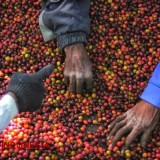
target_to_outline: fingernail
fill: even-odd
[[[110,136],[108,136],[107,139],[108,141],[110,138]]]
[[[107,127],[110,128],[110,125]]]

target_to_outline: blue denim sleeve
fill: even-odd
[[[156,107],[160,108],[160,62],[159,62],[154,71],[151,78],[150,79],[147,86],[142,94],[140,98],[143,100],[144,100],[150,103]]]
[[[90,7],[90,0],[43,0],[42,6],[42,10],[41,14],[39,18],[39,23],[42,34],[45,41],[48,41],[53,39],[56,38],[60,48],[62,49],[66,46],[72,44],[80,42],[85,43],[87,43],[87,36],[90,32],[90,19],[89,15]]]

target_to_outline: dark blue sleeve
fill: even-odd
[[[152,76],[149,81],[147,86],[142,94],[140,98],[146,101],[159,108],[160,108],[160,62],[159,62],[154,71]]]
[[[41,14],[39,22],[42,34],[46,42],[47,41],[56,38],[61,49],[70,44],[76,43],[80,42],[85,43],[87,42],[86,36],[89,34],[90,30],[90,19],[89,15],[90,7],[90,1],[88,0],[59,0],[56,2],[52,2],[55,0],[47,0],[47,3],[45,0],[45,6],[43,3],[43,10]],[[49,38],[46,36],[50,36]]]

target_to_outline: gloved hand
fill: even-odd
[[[42,101],[44,97],[45,91],[43,81],[46,78],[52,73],[54,67],[52,66],[54,65],[47,65],[47,66],[43,68],[39,71],[36,73],[29,74],[16,72],[16,73],[13,74],[8,85],[8,87],[6,91],[7,93],[9,92],[13,92],[15,95],[17,99],[18,103],[18,108],[19,112],[30,111],[35,111],[41,107]]]
[[[77,44],[70,45],[65,47],[64,49],[66,56],[65,60],[64,73],[65,82],[69,87],[69,91],[71,92],[82,93],[82,92],[84,88],[88,91],[91,91],[93,86],[93,78],[91,64],[88,54],[87,54],[83,43],[75,43]]]
[[[159,121],[160,117],[160,110],[149,103],[145,101],[140,101],[139,103],[135,105],[132,109],[130,109],[125,113],[114,120],[109,126],[110,129],[112,129],[110,134],[109,137],[111,136],[115,136],[113,138],[112,147],[115,146],[116,142],[120,140],[125,134],[128,134],[127,139],[126,137],[125,143],[124,150],[131,144],[136,137],[142,133],[141,142],[142,147],[146,148],[145,147],[148,139],[149,139],[150,135],[156,126]]]

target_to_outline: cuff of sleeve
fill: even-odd
[[[148,84],[144,91],[140,97],[141,99],[146,101],[155,106],[156,107],[160,108],[160,88],[152,83],[151,82],[149,83]]]
[[[72,44],[81,42],[82,43],[87,43],[87,41],[86,34],[83,32],[71,32],[73,33],[69,33],[63,34],[57,37],[57,41],[59,46],[61,50],[63,50],[65,46],[70,45]]]
[[[6,105],[5,109],[9,112],[10,115],[10,119],[14,118],[18,113],[18,108],[17,104],[15,100],[12,96],[5,94],[7,95],[3,95],[5,96],[1,99],[1,105]]]

